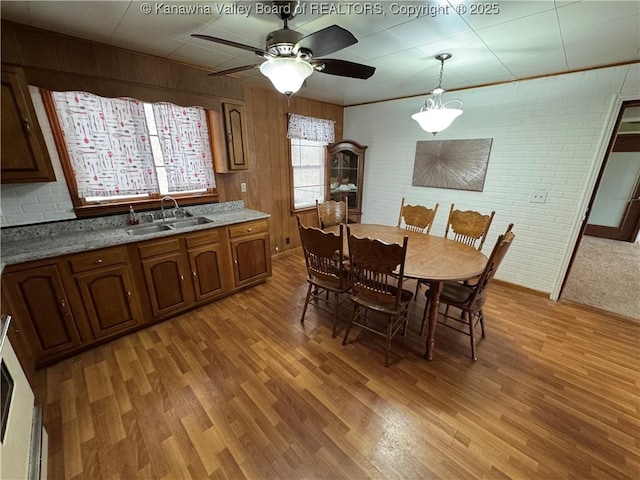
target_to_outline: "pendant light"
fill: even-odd
[[[420,111],[412,115],[411,118],[417,121],[422,129],[435,135],[437,133],[445,129],[459,116],[463,113],[462,109],[463,103],[459,100],[452,100],[443,104],[441,96],[447,91],[441,87],[445,61],[453,56],[449,53],[443,53],[436,56],[435,59],[441,62],[439,81],[438,86],[429,93],[434,97],[426,100]]]

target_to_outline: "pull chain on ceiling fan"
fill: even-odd
[[[276,89],[288,97],[294,94],[300,89],[304,82],[314,71],[339,76],[366,80],[374,74],[376,68],[361,64],[337,59],[319,58],[355,44],[359,41],[348,31],[337,25],[330,26],[305,36],[288,27],[288,22],[293,18],[299,1],[274,1],[273,4],[283,22],[283,28],[267,34],[264,50],[224,39],[200,34],[192,34],[193,37],[253,52],[267,61],[258,64],[248,65],[211,73],[210,76],[219,76],[259,68],[262,74],[269,78]]]

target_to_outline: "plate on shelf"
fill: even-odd
[[[350,190],[350,187],[347,185],[343,184],[338,187],[337,190],[342,191],[346,191]]]

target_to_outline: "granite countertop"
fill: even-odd
[[[131,235],[126,231],[137,228],[143,228],[152,224],[143,222],[133,227],[127,225],[127,215],[119,215],[94,219],[73,220],[9,228],[1,230],[0,272],[8,265],[108,247],[170,236],[189,232],[209,229],[253,220],[269,218],[269,214],[245,208],[242,201],[187,207],[186,210],[194,217],[204,217],[210,222],[173,230],[167,230],[137,235]],[[156,220],[153,224],[161,223]]]

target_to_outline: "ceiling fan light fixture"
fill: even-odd
[[[450,126],[453,121],[464,112],[462,110],[463,105],[462,101],[456,99],[445,103],[442,102],[442,94],[447,91],[441,87],[444,65],[444,61],[452,57],[450,53],[443,53],[434,57],[441,62],[440,76],[438,86],[431,91],[433,98],[427,99],[419,111],[410,117],[418,122],[422,129],[434,135]]]
[[[281,58],[272,58],[260,65],[260,72],[267,77],[278,91],[288,96],[295,94],[301,87],[306,79],[313,73],[314,69],[308,62],[294,57],[285,57]]]

